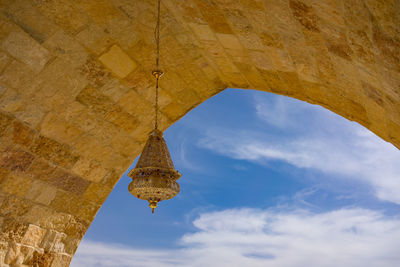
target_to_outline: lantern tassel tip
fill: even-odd
[[[152,210],[152,214],[154,214],[154,211],[157,206],[157,201],[149,201],[149,205]]]

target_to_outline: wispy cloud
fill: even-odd
[[[198,165],[197,165],[189,158],[188,153],[188,142],[187,138],[183,137],[182,136],[179,146],[176,160],[180,166],[184,168],[192,171],[201,172],[205,171]]]
[[[283,211],[275,209],[264,210],[243,208],[201,214],[193,223],[196,229],[195,233],[187,233],[180,240],[181,248],[168,250],[140,249],[131,248],[118,245],[87,241],[83,242],[71,265],[75,267],[108,266],[158,266],[162,267],[179,266],[222,266],[261,266],[288,267],[319,266],[324,267],[335,266],[383,266],[388,267],[397,266],[400,261],[398,250],[400,243],[400,220],[395,218],[389,218],[376,211],[353,208],[347,208],[321,213],[313,213],[309,211],[296,209]]]
[[[261,97],[257,93],[257,97],[254,97],[254,104],[257,116],[262,120],[274,126],[282,128],[286,128],[297,127],[299,123],[299,120],[294,119],[302,113],[306,112],[313,107],[309,105],[305,105],[301,102],[297,100],[285,97],[278,96],[272,97],[271,96]]]
[[[282,119],[277,115],[279,124],[272,115],[268,115],[271,111],[267,106],[256,102],[256,113],[259,118],[278,128],[283,128],[287,125],[294,125],[298,117],[307,117],[309,122],[306,120],[288,135],[233,129],[210,129],[199,142],[199,146],[232,158],[250,161],[268,165],[274,161],[282,161],[297,167],[318,170],[328,174],[332,174],[339,178],[351,179],[364,182],[372,186],[378,198],[400,204],[400,152],[397,148],[381,139],[358,124],[346,120],[322,108],[314,106],[294,100],[287,101],[285,108],[280,107],[284,98],[278,98],[279,106],[278,110],[292,110],[290,114],[285,111]],[[305,104],[306,108],[302,108]]]

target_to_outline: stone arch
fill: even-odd
[[[0,0],[0,259],[4,266],[67,266],[81,239],[107,196],[119,178],[138,154],[152,126],[153,81],[150,74],[153,67],[154,55],[153,33],[155,1],[99,0],[82,1],[68,0]],[[355,120],[400,149],[400,0],[193,0],[189,1],[163,0],[161,63],[166,73],[161,82],[162,129],[166,128],[200,103],[228,87],[263,90],[292,97],[325,107],[348,119]]]

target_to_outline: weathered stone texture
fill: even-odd
[[[44,66],[49,59],[50,56],[47,50],[40,45],[32,39],[24,32],[12,32],[2,43],[2,48],[12,56],[16,59],[21,61],[27,65],[36,72],[39,72]]]
[[[0,266],[67,266],[86,230],[117,181],[138,154],[153,124],[154,82],[151,72],[154,68],[155,54],[154,34],[156,1],[85,0],[0,0]],[[400,149],[400,1],[358,0],[248,0],[244,1],[200,0],[187,1],[162,0],[161,65],[165,72],[160,85],[160,128],[165,129],[196,106],[228,87],[262,90],[292,97],[325,107],[348,119],[356,121]]]

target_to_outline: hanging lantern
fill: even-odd
[[[175,170],[165,141],[162,132],[156,129],[151,132],[136,166],[128,175],[134,180],[129,185],[129,190],[131,194],[140,199],[147,200],[153,212],[153,214],[158,202],[172,198],[178,194],[180,190],[179,184],[176,181],[182,176],[179,172]]]
[[[136,197],[148,201],[153,213],[155,208],[157,207],[158,202],[172,198],[178,194],[180,190],[179,184],[176,181],[182,176],[179,172],[175,170],[172,160],[162,133],[158,128],[158,96],[159,80],[163,73],[159,68],[159,64],[160,18],[160,0],[158,0],[158,13],[156,31],[156,69],[151,74],[156,78],[155,95],[155,120],[154,129],[150,134],[135,168],[127,175],[133,179],[128,188],[131,194]]]

